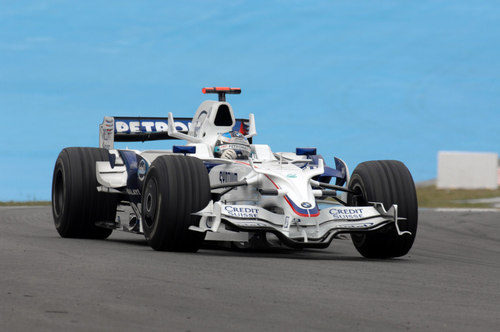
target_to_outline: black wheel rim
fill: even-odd
[[[352,195],[352,199],[351,200],[350,205],[357,206],[367,206],[368,204],[368,200],[367,200],[360,184],[359,183],[355,183],[350,189],[354,191]]]
[[[366,206],[368,205],[368,201],[365,196],[365,194],[362,187],[360,183],[356,182],[355,182],[350,189],[354,191],[349,202],[349,205],[356,206]],[[353,241],[355,244],[360,245],[364,242],[366,238],[366,234],[362,233],[351,233],[351,237]]]
[[[156,214],[158,198],[158,188],[157,184],[156,179],[150,178],[146,186],[144,194],[143,205],[142,210],[143,208],[144,219],[145,225],[151,229],[154,225]]]

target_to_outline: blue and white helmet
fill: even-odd
[[[250,145],[248,141],[240,132],[236,131],[232,131],[224,134],[219,134],[215,145],[214,152],[215,157],[227,159],[248,159],[251,153],[251,149]]]

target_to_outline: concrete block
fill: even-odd
[[[498,188],[498,153],[463,152],[441,151],[438,154],[438,165],[437,188],[444,189],[494,189]]]

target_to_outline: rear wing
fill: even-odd
[[[168,118],[158,117],[124,117],[116,116],[114,117],[105,117],[102,123],[99,127],[99,147],[109,149],[114,149],[114,142],[140,142],[157,140],[178,139],[168,135]],[[187,134],[192,122],[191,118],[177,117],[173,119],[176,130],[182,133]],[[232,130],[238,131],[245,135],[249,132],[249,119],[235,119],[235,125]]]

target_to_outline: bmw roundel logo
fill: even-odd
[[[301,203],[301,205],[302,207],[307,209],[312,207],[312,206],[311,204],[307,202],[305,202]]]

